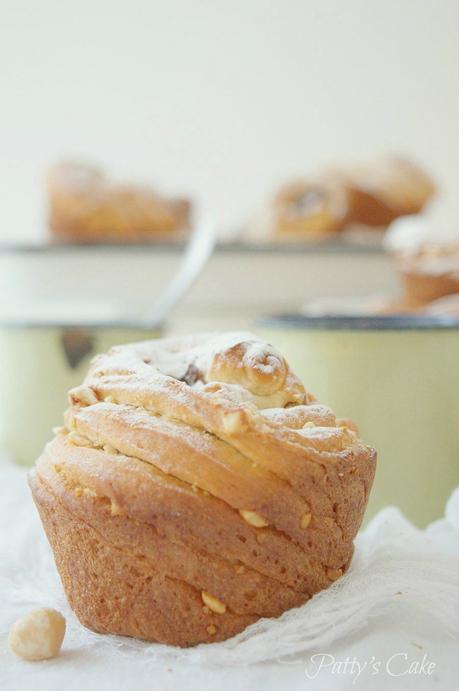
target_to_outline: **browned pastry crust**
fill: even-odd
[[[335,174],[337,178],[342,180],[347,190],[348,210],[348,223],[355,223],[370,227],[384,227],[400,216],[419,213],[436,191],[433,182],[425,172],[411,162],[400,157],[391,157],[384,160],[358,166]]]
[[[419,168],[405,159],[394,157],[348,168],[330,170],[313,180],[298,180],[284,186],[275,197],[272,207],[273,218],[272,223],[274,237],[284,240],[305,240],[359,227],[380,229],[385,227],[395,219],[403,215],[418,213],[436,191],[432,180]]]
[[[83,624],[96,631],[123,634],[181,646],[227,639],[261,617],[272,617],[301,604],[342,575],[351,560],[355,535],[360,525],[375,471],[375,452],[360,442],[352,422],[337,421],[332,411],[314,400],[275,349],[248,334],[230,334],[152,341],[115,348],[96,359],[83,385],[71,391],[65,426],[47,446],[30,477],[31,486],[70,604]]]
[[[62,242],[89,243],[118,242],[122,243],[182,239],[189,225],[190,203],[184,199],[168,200],[145,186],[116,184],[108,180],[100,170],[75,163],[62,163],[52,168],[48,176],[49,218],[50,230],[55,239]]]
[[[406,299],[422,307],[445,296],[459,293],[459,244],[425,244],[413,252],[406,252],[396,257],[396,262],[404,287]]]

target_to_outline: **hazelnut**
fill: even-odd
[[[239,510],[239,512],[242,517],[246,522],[255,527],[259,528],[268,526],[269,524],[264,518],[257,513],[253,511],[249,510]]]
[[[327,576],[331,581],[335,581],[339,579],[342,575],[343,574],[343,570],[341,568],[337,569],[329,568],[327,570]]]
[[[212,383],[207,383],[203,389],[204,393],[215,393],[221,391],[222,385],[218,382],[210,382]]]
[[[225,414],[223,418],[223,426],[225,434],[231,435],[239,433],[244,431],[245,427],[242,411],[233,411]]]
[[[122,510],[120,506],[116,501],[112,499],[111,501],[110,510],[112,516],[117,516],[122,514]]]
[[[64,638],[66,625],[64,617],[57,611],[53,609],[36,609],[17,620],[10,629],[8,640],[9,649],[24,660],[42,660],[54,657],[59,653]]]
[[[306,529],[309,525],[311,521],[312,515],[311,513],[306,513],[301,517],[300,524],[300,528],[302,529]]]
[[[222,602],[207,592],[202,590],[201,596],[204,603],[211,611],[217,614],[224,614],[226,611],[226,605]]]
[[[98,403],[98,399],[96,395],[93,390],[89,387],[85,386],[81,386],[73,389],[69,392],[69,401],[71,405],[78,405],[89,406]]]

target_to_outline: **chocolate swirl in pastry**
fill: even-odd
[[[70,604],[83,624],[96,631],[123,634],[182,646],[227,639],[261,617],[272,617],[301,604],[342,575],[350,563],[355,536],[362,519],[375,471],[375,452],[360,441],[352,423],[337,420],[332,411],[309,394],[278,351],[249,334],[225,334],[152,341],[118,347],[96,358],[83,385],[70,391],[70,407],[65,416],[66,425],[47,446],[29,480]]]

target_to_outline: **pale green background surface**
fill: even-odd
[[[357,423],[363,440],[378,450],[377,472],[366,516],[366,520],[382,507],[391,504],[399,506],[409,519],[422,526],[443,515],[445,503],[454,487],[459,484],[459,330],[366,331],[283,329],[264,329],[260,332],[278,347],[311,392],[322,402],[331,406],[338,416],[351,418]]]
[[[0,328],[0,451],[5,452],[20,464],[32,465],[52,436],[52,427],[63,424],[63,413],[68,406],[67,393],[69,389],[81,383],[88,369],[90,361],[97,353],[104,352],[114,345],[160,336],[158,331],[119,327],[89,328],[83,331],[92,339],[92,350],[81,358],[77,366],[72,368],[68,361],[61,341],[62,329],[57,327],[6,328]]]

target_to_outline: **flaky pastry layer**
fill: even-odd
[[[375,471],[375,452],[359,440],[354,424],[336,419],[332,411],[309,394],[278,351],[249,334],[208,335],[152,341],[118,347],[96,358],[83,385],[72,390],[64,424],[38,461],[30,482],[71,605],[83,623],[95,630],[130,635],[183,646],[227,638],[261,617],[271,617],[302,603],[341,576],[350,563],[355,535],[360,525]],[[186,623],[179,622],[186,611]]]

